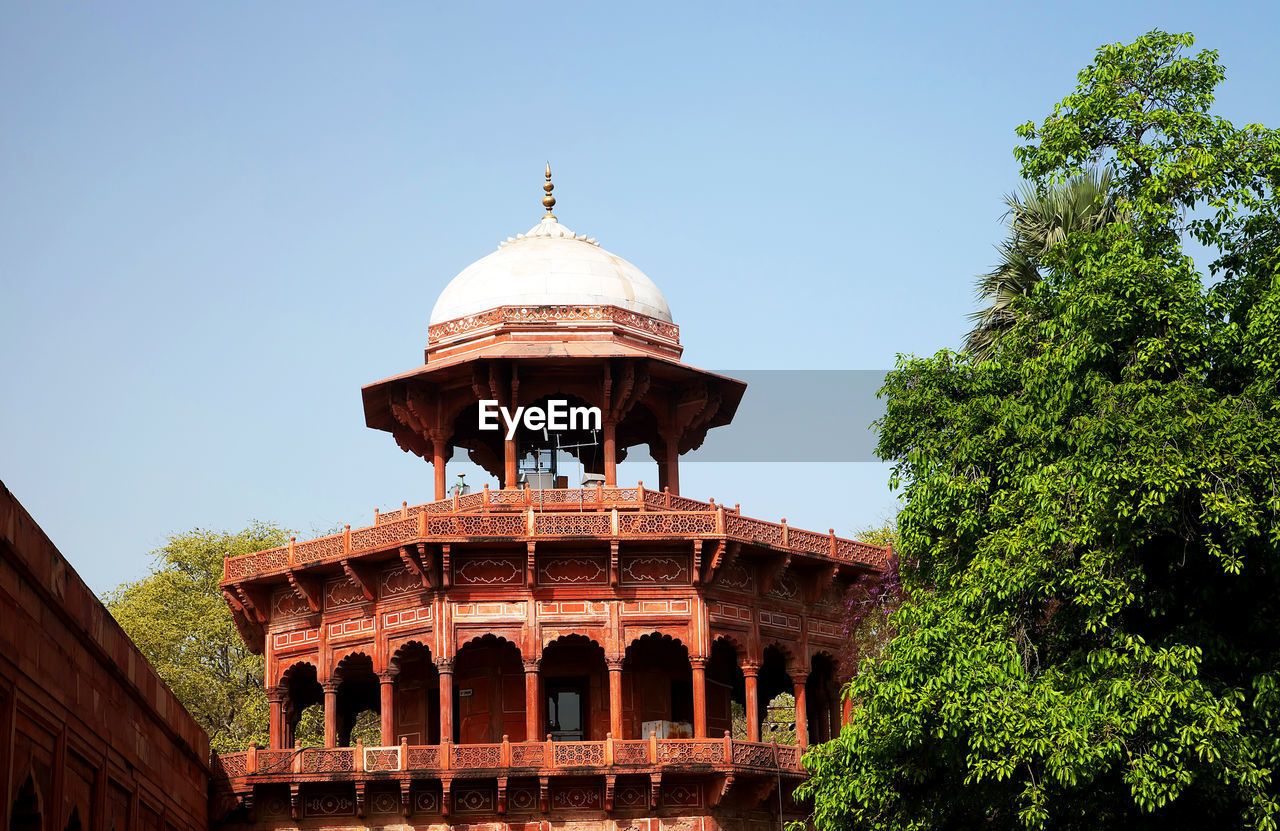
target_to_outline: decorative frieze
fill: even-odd
[[[432,620],[432,607],[420,607],[418,608],[389,611],[383,613],[383,628],[390,629],[422,624],[429,624]]]
[[[511,557],[481,557],[479,558],[460,558],[453,563],[453,581],[456,586],[519,586],[524,584],[525,571],[518,559]]]
[[[314,628],[301,629],[284,632],[278,632],[273,635],[272,645],[275,651],[280,651],[301,648],[317,643],[319,638],[319,627]]]
[[[537,582],[541,585],[602,585],[607,583],[607,569],[603,557],[575,556],[552,556],[539,561]]]
[[[357,584],[349,576],[345,576],[325,582],[324,603],[326,610],[358,604],[365,601],[363,593]]]
[[[656,555],[630,555],[621,557],[621,578],[623,585],[637,586],[648,585],[690,585],[688,558],[677,555]]]

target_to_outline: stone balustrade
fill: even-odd
[[[697,536],[711,539],[718,538],[759,546],[799,551],[818,558],[879,568],[888,563],[889,549],[835,536],[833,532],[823,534],[747,517],[725,506],[638,488],[609,488],[485,491],[376,515],[374,525],[287,546],[229,558],[224,562],[224,580],[233,581],[260,577],[423,541],[460,540],[476,537],[522,540],[560,540],[567,536],[612,539],[644,539]]]
[[[325,780],[376,777],[383,774],[409,773],[427,778],[444,776],[480,778],[502,776],[578,775],[726,770],[800,772],[800,749],[794,746],[736,740],[726,736],[721,739],[661,739],[560,742],[547,741],[482,744],[401,745],[385,747],[357,746],[340,748],[311,747],[294,750],[253,749],[214,756],[214,778],[228,782],[233,790],[241,790],[257,783],[309,778],[312,773]]]

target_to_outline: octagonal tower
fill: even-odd
[[[803,815],[788,795],[802,775],[800,753],[839,730],[844,595],[850,583],[888,561],[883,548],[743,516],[738,509],[679,496],[678,458],[732,418],[746,385],[682,363],[679,335],[664,296],[639,269],[558,223],[548,169],[542,221],[457,275],[435,303],[423,366],[363,388],[366,421],[435,466],[434,501],[375,514],[371,526],[227,560],[222,588],[245,642],[265,654],[271,746],[218,758],[221,822],[258,828],[476,823],[498,828],[571,821],[578,829],[773,828],[780,818]],[[555,443],[542,431],[520,427],[513,436],[478,429],[479,403],[493,400],[512,410],[558,397],[601,410],[601,424]],[[446,494],[445,465],[457,447],[499,479],[500,489]],[[616,464],[636,445],[646,445],[661,469],[659,491],[616,483]],[[549,449],[577,456],[591,484],[577,488],[519,464]],[[323,709],[323,741],[310,748],[299,740],[303,714],[312,706]],[[768,702],[790,694],[794,742],[777,742],[778,719]],[[357,727],[364,712],[377,714],[377,736],[362,745]]]

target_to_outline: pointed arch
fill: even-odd
[[[42,831],[43,825],[44,802],[29,764],[26,776],[16,795],[10,811],[9,831]]]

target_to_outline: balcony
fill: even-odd
[[[659,808],[663,777],[679,779],[681,789],[706,789],[708,806],[715,806],[737,782],[758,802],[785,778],[791,784],[803,775],[799,747],[735,740],[727,735],[721,739],[657,739],[568,742],[515,742],[376,747],[306,748],[291,750],[256,749],[214,757],[214,787],[228,805],[239,803],[253,810],[255,786],[288,786],[292,819],[304,816],[305,788],[354,787],[354,814],[365,817],[369,785],[379,787],[385,803],[389,790],[399,793],[399,811],[406,817],[415,811],[449,816],[452,809],[466,811],[452,796],[472,783],[486,782],[493,796],[492,813],[506,814],[509,809],[546,813],[559,806],[552,804],[552,782],[561,780],[586,793],[598,793],[603,811]],[[520,794],[538,793],[536,801],[527,796],[508,805],[509,782],[527,781]],[[628,798],[615,806],[615,795],[619,776],[627,782]],[[636,793],[647,797],[638,805]]]

